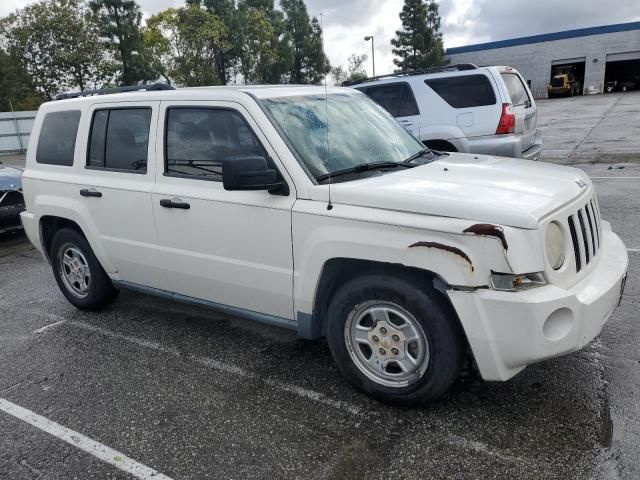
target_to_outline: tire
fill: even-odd
[[[54,275],[59,288],[70,303],[82,310],[99,310],[111,304],[117,297],[119,292],[115,287],[95,256],[88,242],[82,234],[73,229],[63,228],[55,233],[51,243],[50,256]]]
[[[333,358],[342,374],[355,388],[384,403],[410,407],[424,405],[445,393],[457,378],[462,368],[466,352],[465,338],[453,311],[437,292],[419,289],[418,282],[405,278],[380,274],[368,274],[349,281],[333,296],[328,310],[327,338]],[[355,330],[360,337],[360,342],[355,342]]]

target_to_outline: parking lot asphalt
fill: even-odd
[[[542,100],[537,100],[538,112],[538,124],[543,132],[543,159],[558,163],[609,162],[640,162],[640,137],[637,133],[640,129],[640,92],[621,93]]]
[[[117,302],[103,312],[85,313],[72,308],[58,290],[48,265],[20,233],[0,240],[0,479],[114,479],[137,478],[210,479],[299,478],[303,479],[534,478],[640,478],[640,324],[638,320],[640,273],[640,165],[624,164],[582,165],[597,185],[602,212],[630,248],[629,282],[621,304],[596,340],[580,352],[530,366],[508,383],[486,383],[472,376],[463,376],[443,399],[424,409],[400,409],[381,405],[353,391],[339,375],[324,341],[312,342],[297,339],[295,333],[234,318],[211,311],[123,291]],[[155,470],[166,477],[152,476]]]

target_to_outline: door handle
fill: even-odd
[[[80,195],[84,197],[91,197],[100,198],[102,197],[102,193],[93,189],[83,189],[81,190],[80,191]]]
[[[187,210],[190,209],[190,204],[185,202],[176,202],[172,200],[166,199],[161,199],[160,201],[160,205],[165,208],[171,208]]]

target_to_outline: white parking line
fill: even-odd
[[[33,333],[35,334],[39,334],[43,333],[47,330],[53,328],[54,328],[67,322],[65,321],[67,320],[61,320],[50,324],[48,324],[40,328],[35,330]]]
[[[172,479],[128,457],[122,453],[81,434],[54,422],[33,412],[15,404],[3,398],[0,398],[0,410],[72,445],[109,464],[142,480],[170,480]]]
[[[638,176],[602,176],[598,177],[589,177],[592,179],[640,179],[640,177]]]
[[[640,248],[628,248],[627,251],[633,253],[640,253]]]
[[[262,382],[274,388],[306,398],[318,403],[326,405],[349,413],[358,416],[362,415],[361,408],[343,401],[333,399],[319,392],[295,385],[290,384],[245,370],[240,367],[228,364],[206,357],[199,357],[191,355],[186,358],[209,368]],[[77,321],[68,321],[69,324],[82,329],[95,332],[108,337],[126,341],[145,348],[151,349],[176,356],[184,356],[180,351],[174,348],[165,346],[155,342],[141,339],[113,332],[112,331]]]

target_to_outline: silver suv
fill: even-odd
[[[537,110],[533,96],[522,76],[514,68],[503,66],[479,67],[471,64],[462,64],[432,69],[397,73],[345,84],[365,93],[389,112],[428,147],[443,151],[485,154],[539,160],[542,146],[542,133],[537,127]]]

